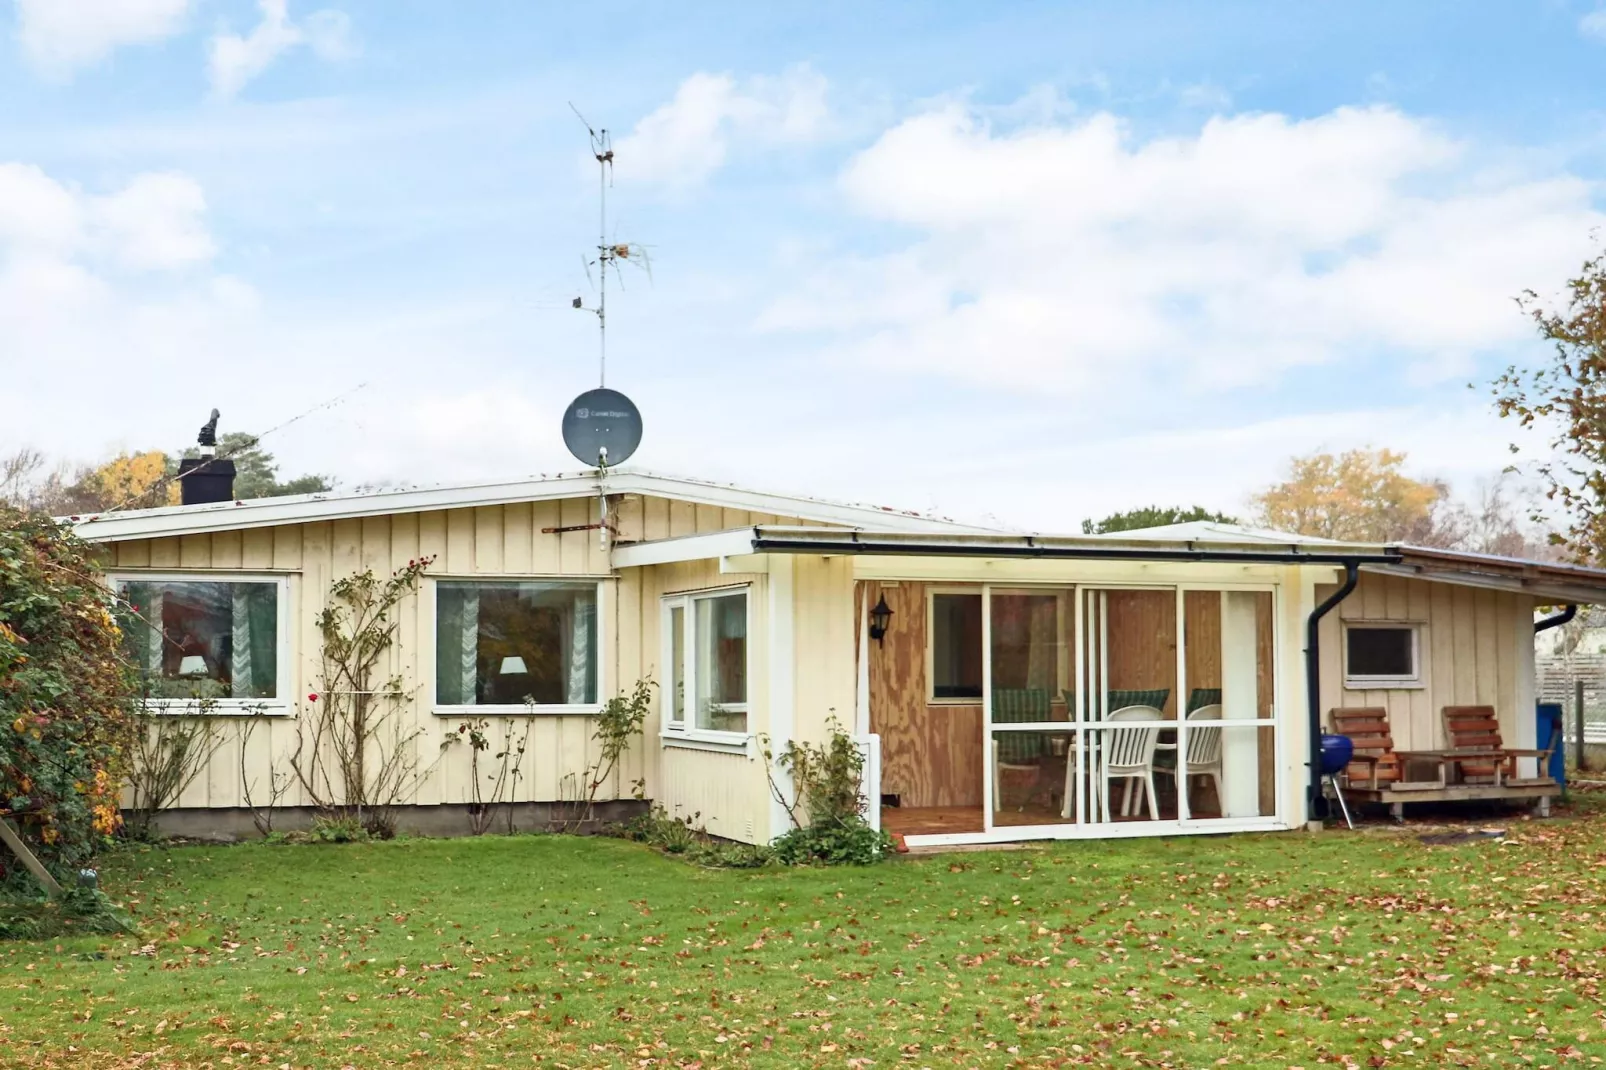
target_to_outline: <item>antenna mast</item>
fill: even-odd
[[[592,152],[599,165],[599,239],[598,243],[599,293],[598,307],[592,310],[598,318],[599,330],[599,387],[606,387],[606,283],[609,269],[620,254],[607,240],[606,192],[610,184],[614,157],[609,131],[605,128],[595,130],[571,102],[571,108],[586,127],[590,137]],[[584,308],[581,298],[575,298],[573,307]]]

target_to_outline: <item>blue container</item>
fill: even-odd
[[[1549,744],[1552,736],[1556,734],[1556,746],[1550,757],[1547,769],[1543,771],[1565,789],[1566,784],[1565,771],[1565,745],[1561,732],[1564,714],[1562,705],[1558,703],[1538,703],[1536,707],[1536,726],[1535,739],[1537,748],[1542,749]]]
[[[1353,741],[1345,735],[1323,734],[1321,738],[1321,774],[1330,776],[1340,773],[1353,758]]]

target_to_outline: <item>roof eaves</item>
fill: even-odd
[[[384,490],[362,494],[325,493],[68,517],[83,538],[108,542],[398,513],[507,504],[595,494],[604,488],[610,492],[676,498],[697,503],[774,514],[796,514],[801,519],[893,531],[985,532],[991,530],[941,518],[887,508],[748,490],[733,485],[617,468],[601,478],[595,473],[544,475],[534,479]]]

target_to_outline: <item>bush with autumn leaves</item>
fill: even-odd
[[[66,873],[88,861],[117,831],[119,794],[137,702],[136,679],[120,648],[120,632],[113,599],[102,583],[92,548],[48,517],[0,507],[0,816],[13,822],[49,867]],[[17,860],[0,849],[0,887],[21,879]]]

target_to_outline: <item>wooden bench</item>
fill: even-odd
[[[1445,750],[1395,751],[1387,711],[1380,707],[1331,709],[1327,720],[1331,731],[1350,737],[1356,753],[1345,773],[1345,792],[1360,800],[1387,804],[1395,820],[1403,820],[1404,802],[1461,801],[1506,799],[1535,801],[1541,816],[1549,814],[1549,798],[1559,793],[1559,785],[1549,776],[1519,779],[1515,775],[1515,760],[1520,757],[1537,757],[1542,769],[1557,743],[1558,731],[1546,750],[1514,750],[1502,747],[1493,710],[1489,707],[1447,707],[1444,711],[1446,735],[1453,745]],[[1412,766],[1430,766],[1437,774],[1431,779],[1405,779]]]

